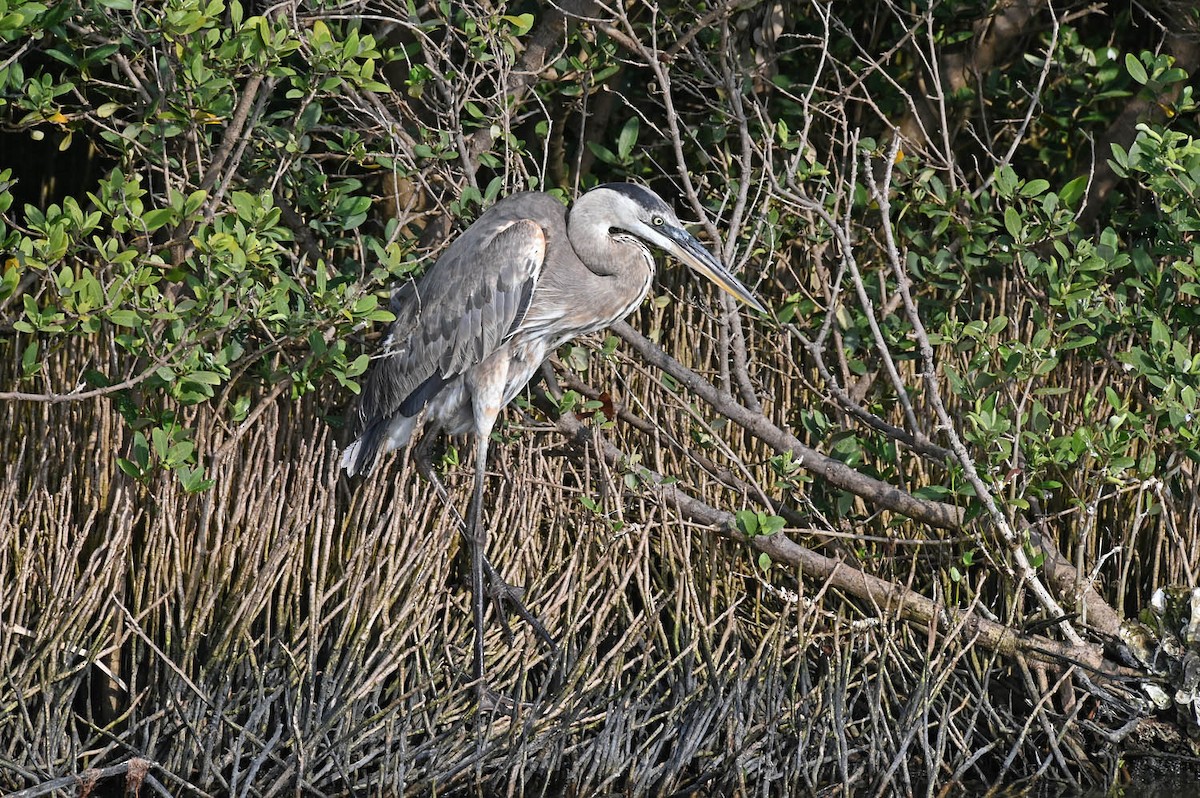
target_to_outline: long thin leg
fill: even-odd
[[[478,688],[482,690],[485,686],[484,677],[484,616],[485,606],[484,563],[488,532],[482,521],[482,507],[487,455],[490,434],[477,434],[475,468],[473,493],[468,512],[466,539],[470,542],[472,606],[475,639],[472,675]]]
[[[511,640],[511,632],[507,620],[507,611],[511,610],[529,626],[550,651],[552,657],[556,656],[558,651],[556,641],[544,626],[522,602],[520,590],[509,585],[503,580],[488,559],[485,548],[481,550],[484,577],[488,588],[487,593],[495,600],[497,615]],[[432,485],[443,504],[454,516],[460,533],[469,547],[473,547],[471,527],[452,501],[448,490],[437,474],[432,461],[432,452],[435,435],[432,429],[416,444],[411,455],[419,473]]]

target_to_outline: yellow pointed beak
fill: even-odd
[[[664,248],[672,255],[734,297],[758,312],[769,315],[767,308],[706,248],[698,240],[685,230],[668,225],[659,229],[669,243],[664,243]]]

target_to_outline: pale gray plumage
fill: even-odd
[[[472,416],[468,386],[484,375],[474,373],[488,360],[509,360],[506,370],[490,361],[488,371],[506,371],[502,405],[510,402],[554,348],[573,337],[602,328],[632,312],[648,294],[655,264],[643,240],[693,261],[706,256],[719,271],[700,269],[740,299],[762,311],[762,306],[687,233],[669,207],[648,189],[632,184],[607,184],[582,195],[568,218],[564,206],[546,193],[517,193],[497,203],[456,239],[422,279],[397,291],[391,306],[397,318],[384,342],[352,421],[358,439],[343,452],[342,465],[350,474],[369,474],[379,454],[406,445],[422,410],[428,408],[428,420],[451,434],[483,431]]]
[[[666,251],[758,311],[766,310],[683,226],[668,205],[650,190],[634,184],[605,184],[581,195],[568,215],[563,205],[546,193],[518,193],[498,202],[456,239],[424,276],[396,292],[392,305],[396,317],[375,363],[350,423],[357,438],[344,450],[341,465],[351,474],[369,474],[380,454],[407,444],[424,412],[424,423],[452,434],[471,432],[476,436],[475,491],[467,522],[468,538],[472,545],[476,624],[475,676],[482,678],[482,559],[486,536],[479,519],[488,438],[501,408],[513,399],[554,348],[573,337],[603,328],[633,311],[647,295],[654,273],[654,261],[647,244]]]

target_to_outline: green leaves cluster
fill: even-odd
[[[1013,511],[1074,507],[1092,501],[1103,487],[1134,485],[1150,477],[1182,479],[1181,462],[1200,459],[1198,314],[1200,247],[1193,240],[1200,227],[1200,137],[1189,116],[1196,108],[1187,74],[1168,56],[1088,44],[1078,29],[1063,28],[1058,46],[1078,59],[1051,70],[1038,109],[1046,114],[1008,160],[975,183],[906,151],[893,165],[891,217],[904,270],[911,282],[957,424],[989,485]],[[1076,218],[1095,189],[1085,163],[1072,158],[1078,137],[1068,135],[1082,123],[1110,125],[1113,110],[1136,94],[1153,99],[1161,122],[1141,124],[1132,148],[1113,147],[1109,164],[1123,182],[1099,217],[1105,223],[1096,231],[1080,228]],[[796,410],[796,422],[827,452],[857,469],[894,483],[909,479],[893,440],[857,425],[830,423],[817,407]],[[850,298],[832,309],[841,365],[849,379],[875,379],[864,408],[883,419],[898,420],[897,399],[881,375],[874,330]],[[869,296],[887,299],[898,290],[885,250],[875,247],[877,208],[865,180],[859,180],[849,215],[863,230],[855,249]],[[917,358],[914,330],[903,312],[875,317],[890,353],[900,362]],[[835,218],[846,213],[832,170],[811,157],[802,173],[809,196],[824,196]],[[813,338],[827,317],[810,290],[791,294],[781,308],[782,321],[810,326]],[[822,247],[829,233],[802,229],[782,214],[769,220],[765,253],[804,237]],[[971,504],[974,492],[950,463],[943,483],[915,486],[916,495]],[[797,143],[785,115],[759,134],[783,148]],[[840,513],[852,510],[848,493],[824,497],[818,484],[813,496],[821,507]],[[1006,98],[1003,75],[970,90]],[[865,137],[858,144],[879,166],[886,148]],[[782,463],[771,461],[779,489],[792,488]],[[913,384],[910,399],[921,407],[923,386]],[[1035,71],[1045,64],[1027,58]]]
[[[1156,475],[1158,463],[1181,456],[1200,460],[1195,420],[1200,377],[1196,337],[1199,249],[1188,240],[1200,225],[1199,142],[1190,134],[1142,124],[1138,140],[1128,153],[1114,146],[1113,169],[1155,198],[1156,210],[1129,218],[1118,208],[1122,231],[1109,226],[1093,237],[1075,227],[1074,213],[1082,199],[1084,178],[1068,180],[1055,192],[1046,179],[1021,180],[1010,166],[996,171],[987,194],[949,193],[931,171],[909,166],[902,182],[910,215],[900,224],[909,267],[929,301],[923,306],[932,341],[946,356],[940,364],[952,393],[966,406],[964,433],[993,481],[1014,508],[1029,509],[1029,499],[1070,503],[1078,497],[1060,495],[1066,485],[1080,486],[1079,473],[1098,474],[1100,485]],[[1001,268],[1023,283],[1028,302],[1013,311],[1019,316],[974,314],[972,304],[988,300],[973,289],[992,280]],[[1104,380],[1091,388],[1078,382],[1080,374]],[[947,292],[962,299],[946,305]]]
[[[0,247],[7,253],[0,282],[0,302],[14,300],[25,392],[63,394],[77,389],[42,372],[42,354],[81,338],[119,357],[84,374],[85,387],[112,395],[133,432],[122,470],[140,479],[150,479],[158,466],[176,471],[189,491],[206,487],[202,466],[181,411],[192,404],[218,404],[231,422],[241,422],[264,389],[285,388],[298,397],[328,380],[356,392],[368,358],[348,350],[348,339],[364,326],[392,318],[360,281],[369,257],[371,278],[388,283],[413,268],[392,227],[366,236],[362,232],[373,202],[363,179],[346,175],[347,165],[362,173],[374,167],[361,133],[341,130],[329,117],[343,92],[387,92],[375,74],[390,57],[354,25],[333,27],[320,20],[297,30],[286,17],[250,16],[237,0],[175,0],[152,7],[111,0],[99,5],[20,3],[0,9],[0,41],[23,40],[47,57],[0,60],[0,112],[18,134],[68,150],[85,137],[102,167],[102,179],[43,207],[13,202],[17,185],[12,168],[0,172]]]
[[[735,522],[737,530],[749,541],[757,537],[768,537],[776,534],[785,528],[787,520],[782,517],[760,511],[748,510],[740,510],[735,513]],[[769,571],[773,564],[772,558],[765,552],[760,552],[757,559],[758,566],[765,572]]]

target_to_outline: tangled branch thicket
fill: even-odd
[[[0,786],[32,797],[120,778],[157,794],[934,794],[998,784],[1113,785],[1130,761],[1161,754],[1196,761],[1198,626],[1197,374],[1200,161],[1189,75],[1200,60],[1195,9],[1163,1],[1127,10],[1026,0],[980,4],[598,3],[428,4],[293,2],[262,8],[218,1],[15,3],[0,21],[0,137],[16,158],[0,165],[0,399]],[[454,510],[441,504],[401,455],[367,481],[347,481],[336,469],[340,423],[387,318],[387,290],[432,263],[449,239],[500,194],[533,187],[567,197],[618,178],[646,182],[699,222],[712,246],[776,312],[754,319],[669,266],[630,323],[568,345],[501,421],[487,487],[492,560],[562,645],[553,659],[528,630],[491,623],[486,642],[494,688],[517,703],[480,710],[465,676],[471,639]],[[453,440],[441,461],[458,507],[465,506],[470,479]]]

